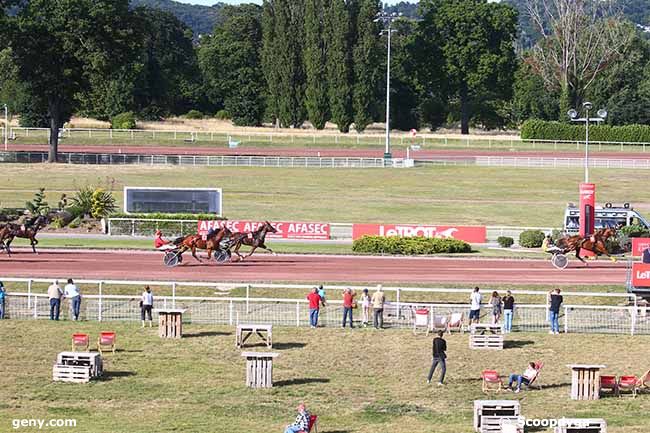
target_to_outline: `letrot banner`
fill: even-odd
[[[486,243],[487,231],[486,226],[443,226],[425,225],[403,224],[353,224],[353,239],[357,239],[365,235],[384,236],[412,237],[419,236],[430,238],[448,238],[460,240],[471,243]]]
[[[632,270],[632,285],[635,287],[650,287],[650,264],[640,263],[634,263]]]
[[[277,233],[268,233],[266,238],[274,239],[298,239],[321,240],[326,240],[330,238],[330,225],[326,223],[302,222],[270,222],[273,227],[277,230]],[[198,234],[205,236],[210,229],[226,227],[233,232],[252,232],[258,229],[264,223],[257,221],[227,220],[207,220],[198,222]]]

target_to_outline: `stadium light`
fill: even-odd
[[[380,35],[387,34],[388,38],[387,45],[387,58],[386,81],[386,129],[385,150],[384,157],[385,161],[392,159],[390,140],[390,77],[391,55],[391,37],[392,33],[398,31],[393,29],[392,28],[392,22],[401,17],[403,13],[389,13],[382,11],[377,13],[377,17],[373,22],[381,22],[387,27],[380,32]]]
[[[585,183],[589,183],[589,161],[588,163],[589,155],[589,126],[590,122],[594,122],[598,123],[604,121],[608,114],[607,109],[600,109],[596,112],[598,117],[589,118],[589,113],[593,108],[593,104],[590,102],[584,102],[582,106],[585,112],[585,117],[581,118],[578,118],[578,112],[574,109],[570,109],[567,114],[571,121],[585,123],[586,128],[585,143],[585,154],[584,163]]]
[[[8,106],[5,102],[5,104],[3,104],[5,118],[4,127],[4,150],[7,151],[8,147],[9,124],[8,121]]]

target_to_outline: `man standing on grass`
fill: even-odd
[[[446,348],[447,350],[446,342],[443,338],[443,331],[438,331],[438,336],[433,340],[432,351],[433,359],[431,367],[428,376],[427,383],[430,383],[436,368],[440,364],[441,366],[441,372],[440,379],[438,383],[439,386],[443,385],[446,372]]]
[[[74,283],[72,279],[68,279],[65,287],[64,288],[64,294],[66,298],[70,299],[74,321],[78,321],[80,312],[81,298],[80,292],[78,288]]]
[[[314,287],[311,293],[306,297],[309,302],[309,309],[310,327],[315,329],[318,325],[319,310],[322,300],[318,292],[318,288]]]
[[[480,310],[481,306],[482,296],[479,292],[479,287],[475,287],[470,297],[471,305],[470,307],[469,322],[470,327],[474,323],[478,324],[480,319]]]
[[[563,301],[563,297],[560,295],[561,291],[558,287],[551,295],[550,298],[550,305],[549,310],[551,326],[551,331],[550,329],[549,334],[559,334],[560,329],[559,324],[559,314],[561,305]]]
[[[61,299],[63,295],[63,293],[56,279],[53,283],[49,286],[47,291],[50,304],[50,320],[59,320]]]
[[[378,285],[376,291],[372,297],[372,303],[374,315],[374,319],[373,322],[375,329],[383,329],[383,312],[385,300],[385,296],[382,289],[382,285]]]
[[[4,286],[2,282],[0,280],[0,320],[4,319],[5,313],[5,302],[6,294]]]

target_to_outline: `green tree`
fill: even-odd
[[[402,130],[419,129],[420,121],[420,96],[417,81],[417,62],[414,53],[417,43],[415,31],[415,22],[410,20],[402,19],[394,21],[393,28],[397,31],[392,35],[391,84],[391,128]],[[381,67],[385,69],[385,59]],[[384,85],[385,88],[385,80],[382,80]]]
[[[261,65],[261,50],[262,36],[261,19],[262,7],[250,4],[238,6],[225,6],[222,11],[223,22],[215,28],[213,36],[203,40],[199,51],[200,65],[205,81],[215,95],[224,102],[225,109],[231,114],[234,124],[242,126],[256,126],[262,123],[264,112],[264,96],[265,85]]]
[[[90,75],[95,71],[107,71],[128,61],[132,55],[129,42],[133,34],[132,19],[127,0],[70,0],[64,1],[32,0],[22,5],[7,32],[14,62],[17,67],[20,80],[28,84],[29,94],[43,101],[41,109],[47,108],[50,131],[48,161],[57,162],[59,128],[68,120],[79,104],[77,95],[90,89]]]
[[[304,31],[305,37],[303,50],[306,80],[305,97],[305,104],[307,111],[307,117],[316,129],[323,129],[328,119],[328,98],[326,77],[327,61],[326,46],[324,37],[325,31],[325,6],[323,0],[305,0],[305,8]]]
[[[275,123],[279,123],[279,101],[281,97],[279,83],[279,69],[277,65],[278,59],[275,54],[277,48],[276,25],[275,6],[273,2],[269,1],[264,1],[262,8],[262,51],[261,56],[262,68],[267,86],[266,95],[266,117]]]
[[[512,116],[514,124],[521,125],[526,119],[558,120],[559,104],[559,96],[558,92],[550,91],[545,88],[543,80],[534,72],[524,57],[523,61],[520,62],[514,76],[512,110]]]
[[[332,121],[337,125],[340,132],[348,133],[352,118],[351,94],[352,90],[352,75],[350,46],[351,32],[351,15],[346,2],[339,0],[330,1],[326,11],[325,33],[327,49],[327,57],[326,61],[329,107]]]
[[[353,95],[353,105],[355,129],[359,132],[364,131],[368,125],[372,123],[376,114],[378,95],[378,85],[380,78],[379,66],[381,62],[380,57],[379,33],[380,29],[379,25],[373,21],[381,8],[380,2],[376,0],[358,0],[358,12],[356,16],[356,27],[355,44],[353,50],[354,84]]]
[[[424,19],[420,22],[420,36],[434,41],[424,42],[423,46],[438,44],[442,52],[449,95],[457,98],[460,112],[461,134],[468,134],[470,122],[478,107],[495,98],[507,99],[512,90],[512,84],[516,63],[513,44],[516,35],[517,13],[512,7],[503,4],[489,3],[485,0],[424,0],[420,4]]]

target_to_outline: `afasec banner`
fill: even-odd
[[[639,257],[643,255],[643,251],[650,248],[650,238],[632,238],[632,256]]]
[[[277,230],[277,233],[268,233],[266,238],[297,239],[303,239],[326,240],[330,238],[330,225],[325,223],[287,222],[270,222],[273,227]],[[205,236],[210,228],[217,228],[226,227],[233,232],[253,232],[259,228],[264,222],[231,220],[219,221],[209,220],[211,221],[198,221],[198,233]]]
[[[470,226],[441,226],[423,225],[401,224],[353,224],[353,239],[358,239],[365,235],[391,237],[389,236],[408,237],[414,237],[418,236],[430,238],[450,238],[464,241],[470,243],[486,243],[486,227]]]
[[[634,263],[632,270],[632,285],[635,287],[650,287],[650,264],[640,263]]]

